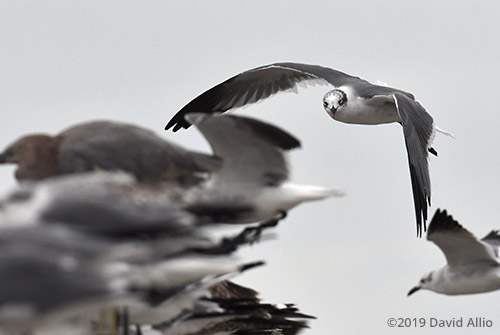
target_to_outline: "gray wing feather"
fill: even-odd
[[[295,63],[275,63],[243,72],[217,85],[198,96],[181,109],[167,124],[166,129],[172,128],[176,131],[181,128],[188,128],[191,124],[185,120],[184,116],[189,113],[206,113],[221,112],[265,99],[277,93],[295,88],[297,84],[309,81],[322,81],[325,85],[329,83],[333,85],[338,86],[348,82],[365,82],[363,80],[332,69],[315,65],[311,65]]]
[[[143,189],[135,184],[131,183],[127,175],[107,172],[92,172],[77,175],[55,178],[34,186],[34,192],[49,194],[51,198],[40,211],[39,218],[45,223],[63,223],[67,226],[77,230],[99,235],[112,236],[133,236],[140,233],[153,235],[173,233],[185,230],[195,224],[198,219],[194,216],[178,207],[169,192],[175,192],[169,184],[169,189],[161,189],[161,198],[158,191],[149,191],[145,185]]]
[[[100,277],[90,272],[79,270],[68,271],[60,267],[56,261],[45,258],[41,259],[30,256],[10,254],[6,255],[1,254],[0,259],[0,279],[2,283],[0,290],[0,307],[8,308],[10,304],[16,305],[29,303],[39,314],[45,313],[70,303],[80,302],[84,300],[111,295],[109,284]]]
[[[435,243],[443,252],[447,260],[448,265],[452,267],[464,265],[468,265],[475,262],[496,262],[494,253],[492,248],[485,243],[478,241],[476,237],[460,225],[452,216],[448,214],[446,210],[442,211],[438,209],[431,221],[426,239]]]
[[[166,126],[167,130],[173,127],[173,131],[189,127],[190,123],[183,117],[189,113],[205,113],[224,112],[230,109],[239,107],[265,99],[277,93],[294,89],[300,84],[315,83],[330,84],[336,87],[348,85],[362,98],[369,98],[375,95],[391,95],[395,93],[399,93],[413,99],[413,94],[389,87],[374,85],[367,81],[330,68],[314,65],[295,63],[275,63],[243,72],[215,86],[201,94],[186,105],[177,113],[171,119]]]
[[[422,223],[424,230],[426,229],[427,209],[430,205],[431,197],[431,188],[428,165],[428,150],[434,131],[432,118],[418,102],[401,94],[394,94],[394,100],[402,122],[403,129],[407,151],[412,186],[417,224],[417,235],[421,237],[422,231]]]
[[[300,142],[293,136],[274,126],[252,119],[230,115],[219,115],[211,116],[200,113],[188,114],[188,117],[197,127],[210,144],[215,155],[222,158],[222,168],[214,175],[213,179],[226,184],[234,182],[240,185],[246,183],[250,185],[278,182],[288,179],[289,173],[288,163],[284,151],[300,146]]]
[[[61,173],[65,174],[79,172],[90,171],[98,169],[112,171],[125,171],[132,174],[140,180],[167,180],[186,179],[191,177],[193,173],[209,171],[218,167],[219,163],[216,159],[206,155],[190,152],[174,144],[170,143],[148,130],[128,124],[104,121],[95,121],[73,127],[60,134],[61,144],[58,157]]]
[[[16,191],[0,202],[0,223],[13,224],[19,222],[31,224],[38,223],[50,226],[62,224],[75,230],[101,236],[126,237],[135,236],[139,234],[152,236],[173,234],[186,231],[199,223],[201,219],[181,208],[178,202],[178,193],[184,190],[169,183],[161,186],[153,187],[149,184],[142,184],[134,183],[134,179],[130,176],[122,173],[104,172],[90,172],[75,175],[59,176],[35,184],[23,185],[22,195],[18,196]]]

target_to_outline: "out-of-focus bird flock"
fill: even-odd
[[[243,287],[231,281],[236,276],[263,265],[265,260],[243,262],[238,259],[237,249],[250,245],[255,247],[273,237],[268,231],[287,215],[288,210],[302,202],[343,195],[341,190],[294,184],[289,180],[290,167],[286,155],[288,150],[301,146],[294,136],[274,126],[254,119],[224,115],[202,115],[194,113],[186,116],[203,134],[213,149],[212,153],[195,152],[165,140],[148,130],[129,124],[99,120],[76,125],[54,136],[43,134],[26,135],[8,145],[0,155],[0,162],[17,164],[15,176],[19,183],[18,187],[4,194],[0,202],[0,333],[10,334],[297,334],[312,316],[301,313],[292,303],[274,304],[262,302],[254,289]]]

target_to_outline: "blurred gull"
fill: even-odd
[[[204,213],[221,214],[223,218],[228,210],[232,215],[226,218],[231,222],[246,223],[270,220],[285,215],[287,211],[303,202],[323,199],[332,196],[342,196],[344,191],[317,186],[293,184],[290,180],[290,168],[286,155],[287,151],[299,147],[301,143],[290,134],[279,128],[255,119],[230,115],[213,115],[198,113],[192,113],[186,116],[201,132],[207,140],[212,148],[214,154],[222,159],[222,166],[217,172],[213,173],[206,183],[190,192],[184,200],[189,204],[187,208],[192,211]]]
[[[296,185],[290,182],[286,151],[299,146],[297,139],[278,128],[256,120],[233,116],[212,116],[195,114],[189,116],[212,146],[215,156],[201,155],[217,163],[217,169],[209,170],[207,179],[194,185],[181,182],[176,178],[146,183],[133,171],[72,171],[63,175],[43,176],[39,182],[24,182],[0,199],[0,247],[3,251],[4,270],[19,268],[19,272],[11,272],[10,290],[1,292],[0,317],[11,330],[49,329],[49,333],[73,321],[84,326],[88,320],[95,320],[98,309],[118,304],[126,304],[127,312],[122,313],[123,327],[128,328],[128,322],[139,325],[150,324],[170,332],[203,320],[231,332],[237,322],[241,331],[288,329],[290,335],[306,325],[303,321],[295,321],[288,318],[307,318],[290,305],[277,306],[260,303],[255,299],[240,305],[242,298],[232,298],[231,302],[214,295],[213,286],[221,283],[217,292],[228,285],[227,279],[263,263],[259,261],[240,265],[232,255],[239,246],[252,243],[258,235],[251,226],[232,236],[214,234],[214,221],[251,222],[272,219],[303,201],[315,200],[334,195],[341,195],[340,191],[320,187]],[[13,314],[20,302],[28,306],[29,313]],[[66,299],[52,301],[58,285]],[[34,295],[25,287],[36,287],[42,295]],[[19,249],[25,251],[20,255],[9,251]],[[41,276],[48,281],[34,282]],[[0,270],[0,276],[9,274]]]
[[[76,125],[55,136],[43,134],[33,134],[24,136],[8,146],[0,155],[0,163],[12,163],[17,164],[15,175],[18,180],[41,180],[52,176],[97,170],[118,171],[125,171],[135,176],[140,181],[176,181],[189,184],[197,181],[198,175],[218,169],[219,161],[215,157],[187,150],[160,137],[148,130],[140,127],[124,123],[109,121],[92,121]]]
[[[470,294],[488,292],[500,289],[500,264],[498,260],[498,248],[500,244],[500,236],[498,231],[492,231],[480,241],[451,217],[445,210],[441,212],[438,208],[429,226],[427,239],[435,243],[443,252],[447,261],[447,265],[422,277],[420,283],[409,291],[408,296],[421,289],[425,289],[448,295]]]
[[[302,202],[343,195],[342,191],[316,186],[299,185],[289,182],[290,170],[286,155],[286,151],[301,146],[296,138],[275,126],[253,119],[234,116],[211,116],[197,113],[189,116],[213,148],[213,155],[196,153],[162,140],[149,131],[130,125],[100,121],[75,126],[55,137],[43,136],[44,140],[37,139],[40,135],[24,137],[8,147],[0,157],[0,161],[18,163],[16,175],[20,180],[31,179],[41,180],[60,174],[68,174],[95,170],[117,170],[130,173],[139,181],[152,181],[155,177],[157,182],[140,185],[131,180],[129,189],[124,185],[118,190],[107,190],[92,183],[89,187],[83,180],[77,183],[75,179],[71,181],[72,185],[65,187],[59,192],[56,185],[50,192],[42,190],[52,184],[47,183],[38,190],[37,207],[50,199],[50,211],[66,210],[67,206],[57,205],[64,202],[69,193],[76,197],[80,191],[86,191],[87,204],[92,193],[98,189],[102,196],[96,196],[95,203],[102,201],[117,209],[116,214],[124,210],[123,221],[134,216],[130,209],[124,209],[123,196],[116,197],[112,192],[123,193],[136,202],[174,204],[195,213],[230,223],[248,223],[275,219],[286,214],[288,210]],[[80,205],[68,211],[73,214],[78,211],[91,215],[93,211]],[[110,179],[129,178],[116,176],[111,178],[105,177],[104,184],[115,183]],[[188,183],[184,181],[194,179],[198,182]],[[56,151],[47,150],[53,146],[57,147]],[[204,174],[201,182],[200,172]]]
[[[177,200],[176,188],[137,183],[133,177],[125,173],[98,171],[56,177],[35,183],[23,183],[0,198],[0,228],[28,226],[62,226],[77,231],[99,236],[121,240],[141,238],[154,238],[150,243],[159,244],[156,254],[161,251],[161,255],[178,254],[183,251],[195,249],[210,254],[231,252],[238,245],[252,242],[255,234],[250,227],[235,236],[229,237],[224,232],[220,232],[208,216],[200,216],[185,210]],[[164,237],[169,239],[168,243],[161,242]]]
[[[177,335],[200,334],[208,335],[215,334],[223,335],[238,334],[296,334],[307,326],[307,319],[313,319],[314,317],[300,313],[293,304],[271,304],[261,302],[256,291],[225,280],[210,288],[210,292],[205,299],[199,301],[195,309],[189,316],[182,320],[157,325],[156,329],[160,330],[162,335]]]
[[[35,330],[55,330],[69,323],[75,327],[89,329],[89,320],[97,320],[99,310],[118,304],[125,304],[131,309],[130,322],[137,322],[136,315],[147,315],[150,319],[160,301],[163,305],[160,321],[176,317],[192,309],[199,298],[207,294],[209,286],[261,264],[260,262],[238,265],[234,259],[223,256],[185,255],[174,255],[162,261],[155,261],[139,252],[140,258],[129,251],[127,260],[117,249],[123,250],[125,246],[122,242],[103,239],[58,227],[31,226],[20,228],[0,229],[0,325],[0,330],[11,333]],[[52,244],[46,243],[52,237]],[[110,253],[119,257],[111,258]],[[72,243],[66,243],[69,238]]]
[[[427,209],[430,204],[431,188],[428,167],[428,152],[438,155],[431,146],[436,130],[446,133],[435,126],[433,119],[411,93],[390,87],[371,84],[367,81],[326,67],[295,63],[276,63],[245,71],[217,85],[198,96],[181,109],[167,124],[166,129],[172,128],[176,131],[181,128],[188,128],[191,124],[183,117],[191,112],[204,113],[224,112],[233,108],[239,107],[265,99],[279,92],[296,89],[298,84],[327,84],[335,87],[324,95],[323,106],[330,117],[340,122],[370,125],[397,122],[402,125],[407,150],[413,193],[418,237],[422,235],[422,224],[425,231],[427,216]]]

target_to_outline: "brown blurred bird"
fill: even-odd
[[[216,171],[220,165],[220,160],[214,156],[187,150],[160,137],[151,131],[137,126],[111,121],[92,121],[76,125],[54,136],[43,134],[32,134],[24,136],[8,146],[0,155],[0,163],[13,163],[18,165],[14,175],[18,181],[33,180],[40,180],[54,176],[95,170],[124,171],[134,175],[139,181],[175,181],[184,184],[192,184],[199,180],[201,175],[206,172]]]

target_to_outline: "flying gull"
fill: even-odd
[[[277,127],[252,118],[230,115],[214,115],[199,113],[191,113],[186,116],[190,122],[194,123],[210,144],[214,155],[220,157],[222,161],[221,168],[210,176],[206,183],[194,189],[185,197],[185,201],[189,204],[186,208],[196,213],[211,213],[216,216],[220,212],[220,220],[228,220],[234,223],[247,223],[258,222],[275,219],[285,215],[287,211],[303,202],[323,199],[332,196],[343,196],[343,191],[336,189],[310,185],[301,185],[290,182],[290,168],[287,158],[287,151],[299,147],[300,143],[294,136]]]
[[[325,67],[296,63],[275,63],[243,72],[217,85],[198,96],[182,108],[166,125],[166,129],[173,128],[174,132],[182,128],[188,128],[191,124],[183,117],[189,113],[196,112],[203,113],[224,112],[233,108],[239,107],[265,99],[279,92],[295,89],[298,84],[319,83],[335,87],[323,96],[323,107],[330,117],[339,122],[371,125],[396,122],[402,124],[407,151],[412,185],[418,236],[422,235],[422,226],[426,230],[427,209],[430,205],[431,189],[428,167],[428,152],[438,155],[431,145],[436,130],[442,131],[434,125],[433,119],[411,93],[394,88],[372,84],[365,80]]]
[[[156,187],[148,184],[139,183],[130,175],[120,172],[97,171],[78,174],[59,176],[34,183],[22,183],[0,198],[0,227],[45,226],[61,226],[100,237],[113,238],[119,240],[152,237],[155,245],[162,245],[155,251],[158,257],[195,250],[208,255],[225,254],[233,251],[240,245],[254,243],[257,231],[250,226],[237,234],[217,229],[209,215],[197,215],[182,208],[170,184]],[[164,237],[169,239],[168,243],[163,243]]]
[[[185,149],[160,137],[151,131],[134,125],[113,121],[101,121],[85,122],[71,127],[54,136],[43,134],[32,134],[24,136],[9,145],[0,155],[0,163],[12,163],[17,164],[15,175],[18,180],[40,180],[57,175],[77,173],[96,170],[123,171],[133,174],[136,178],[142,181],[176,181],[187,184],[196,183],[204,173],[216,170],[220,162],[214,157]]]
[[[487,236],[480,240],[464,228],[446,212],[438,209],[430,223],[426,239],[435,243],[445,255],[447,261],[447,265],[422,277],[418,285],[413,288],[408,292],[408,296],[421,289],[430,290],[441,294],[452,295],[471,294],[488,292],[500,289],[500,263],[498,257],[498,248],[500,244],[500,235],[498,230],[490,232]]]
[[[229,223],[247,223],[272,219],[283,214],[303,201],[317,200],[330,196],[341,195],[342,191],[320,187],[292,184],[289,180],[290,168],[286,155],[287,151],[300,146],[300,142],[293,136],[275,126],[253,119],[234,116],[210,116],[197,113],[189,116],[190,120],[195,123],[212,147],[213,155],[195,152],[164,140],[148,130],[127,124],[107,121],[93,121],[74,126],[56,136],[42,135],[28,135],[10,145],[0,156],[0,163],[18,163],[16,177],[21,180],[41,180],[55,176],[96,170],[123,171],[131,174],[140,181],[149,181],[148,186],[138,186],[132,180],[128,183],[132,185],[126,193],[140,202],[141,196],[148,202],[176,204],[198,214]],[[116,196],[116,185],[107,190],[97,187],[93,181],[87,186],[83,180],[71,179],[69,187],[64,187],[58,201],[51,200],[50,211],[66,210],[67,206],[56,206],[65,202],[69,194],[86,192],[86,205],[92,200],[94,208],[101,201],[116,209],[116,214],[125,213],[122,217],[125,222],[134,217],[123,203],[124,197]],[[110,178],[104,177],[103,184],[115,184],[118,176]],[[76,207],[83,213],[95,213],[79,203]],[[54,198],[53,191],[37,193]],[[51,187],[49,183],[44,183],[40,188]],[[124,231],[125,225],[120,222],[119,227]],[[92,197],[92,192],[102,192]]]

